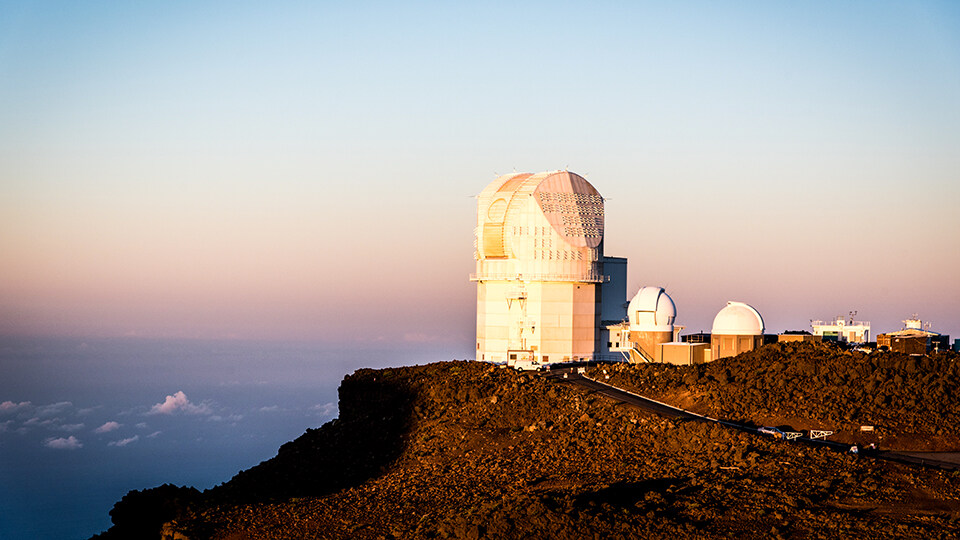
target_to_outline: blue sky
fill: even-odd
[[[0,333],[449,342],[456,352],[472,343],[475,291],[470,282],[475,195],[498,173],[566,168],[586,176],[607,199],[606,253],[630,258],[630,294],[641,285],[665,285],[678,304],[680,324],[705,331],[728,299],[749,302],[761,310],[771,331],[805,328],[809,320],[857,310],[880,331],[898,329],[900,320],[916,311],[944,333],[959,334],[960,215],[955,209],[960,183],[960,7],[950,2],[521,3],[217,3],[0,3],[0,253]]]

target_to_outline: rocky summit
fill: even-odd
[[[788,442],[710,423],[668,420],[587,391],[560,378],[518,372],[478,362],[446,362],[422,366],[356,371],[340,384],[340,417],[282,446],[276,456],[205,492],[171,486],[131,492],[110,512],[115,526],[95,538],[220,539],[387,538],[952,538],[960,536],[960,472],[899,463],[798,442]],[[774,344],[746,354],[701,366],[613,365],[590,367],[589,376],[712,417],[787,428],[831,430],[838,441],[879,443],[883,449],[959,451],[956,434],[958,367],[955,353],[918,357],[845,351],[823,344]],[[869,422],[873,432],[860,431]]]

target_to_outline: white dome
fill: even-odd
[[[764,331],[763,319],[757,310],[751,306],[741,302],[730,301],[717,315],[714,320],[712,331],[713,335],[762,335]]]
[[[628,316],[631,331],[658,332],[673,332],[673,325],[676,315],[676,308],[673,301],[663,288],[647,286],[640,289],[629,303]]]

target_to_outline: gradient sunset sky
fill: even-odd
[[[566,169],[582,174],[607,198],[605,253],[629,258],[629,295],[642,285],[666,286],[688,331],[706,331],[727,300],[750,302],[763,314],[769,331],[809,329],[809,320],[857,311],[878,332],[894,330],[914,311],[942,332],[960,338],[960,2],[524,2],[0,2],[0,335],[125,336],[441,343],[470,354],[475,327],[473,236],[476,194],[499,173]]]

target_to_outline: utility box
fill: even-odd
[[[801,334],[795,333],[784,333],[778,335],[778,342],[818,342],[823,340],[823,336],[812,335],[808,333]]]
[[[705,343],[692,343],[670,342],[661,344],[661,362],[677,365],[690,365],[701,364],[709,360],[709,346]]]

